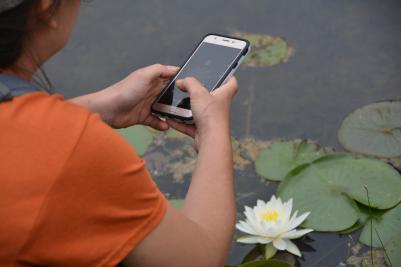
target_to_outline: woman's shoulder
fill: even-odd
[[[60,95],[50,95],[40,92],[28,94],[14,98],[12,101],[0,104],[0,128],[5,129],[4,136],[8,131],[10,136],[16,136],[23,137],[24,142],[30,143],[34,141],[39,145],[47,144],[47,146],[52,146],[67,153],[71,152],[77,144],[82,143],[82,137],[85,136],[93,139],[100,135],[105,135],[114,140],[119,137],[113,137],[114,134],[117,135],[114,130],[109,127],[103,122],[98,114],[91,112],[85,108],[67,101]]]

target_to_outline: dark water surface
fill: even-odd
[[[229,1],[147,0],[136,1],[128,0],[97,0],[84,5],[77,28],[68,47],[47,65],[49,75],[57,87],[67,98],[98,90],[120,79],[137,68],[155,63],[180,64],[204,34],[211,32],[230,34],[238,31],[281,36],[296,50],[289,62],[268,68],[241,68],[237,75],[241,89],[235,99],[233,110],[233,135],[238,138],[251,137],[264,140],[276,138],[306,138],[318,141],[321,145],[340,149],[336,135],[341,122],[345,115],[360,106],[380,100],[401,98],[401,0],[341,0],[333,1],[304,0],[300,1],[288,0],[233,0]],[[323,234],[313,233],[311,244],[316,252],[306,252],[302,266],[341,266],[339,262],[345,262],[349,252],[347,245],[351,239],[333,234]],[[274,191],[274,185],[267,186],[257,177],[252,168],[237,174],[237,186],[239,190],[239,210],[244,204],[253,205],[258,198],[267,200]],[[188,181],[178,185],[157,179],[163,191],[169,192],[178,197],[184,197]],[[234,245],[228,263],[237,263],[250,247]]]

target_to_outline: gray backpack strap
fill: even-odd
[[[12,98],[12,94],[9,88],[4,84],[0,81],[0,102],[7,101],[11,100]]]
[[[15,97],[25,94],[37,91],[40,91],[36,86],[13,75],[3,74],[5,73],[0,73],[0,103],[3,102],[12,100]]]

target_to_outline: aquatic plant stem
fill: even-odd
[[[387,251],[378,232],[376,228],[375,227],[375,231],[378,238],[380,242],[385,254],[389,264],[390,264],[391,267],[393,267],[393,265],[389,256],[388,255]]]
[[[371,259],[372,267],[374,266],[373,251],[373,222],[371,209],[371,205],[370,200],[369,191],[366,185],[364,187],[366,191],[367,195],[368,205],[369,209],[370,225],[370,243]]]

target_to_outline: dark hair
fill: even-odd
[[[22,4],[18,5],[17,7],[6,12],[0,15],[0,68],[5,68],[13,66],[22,54],[25,38],[31,29],[29,27],[28,22],[34,6],[38,1],[36,0],[24,0]],[[51,14],[54,12],[59,5],[61,0],[54,0],[52,5],[48,11],[45,11]]]
[[[10,10],[0,14],[0,68],[5,68],[14,67],[15,64],[21,56],[24,50],[25,41],[27,36],[32,29],[29,24],[32,12],[35,6],[38,2],[37,0],[24,0],[23,3]],[[53,0],[52,6],[47,10],[45,15],[51,16],[60,5],[61,0]],[[50,83],[42,70],[40,70],[46,81],[47,85],[51,87]]]

